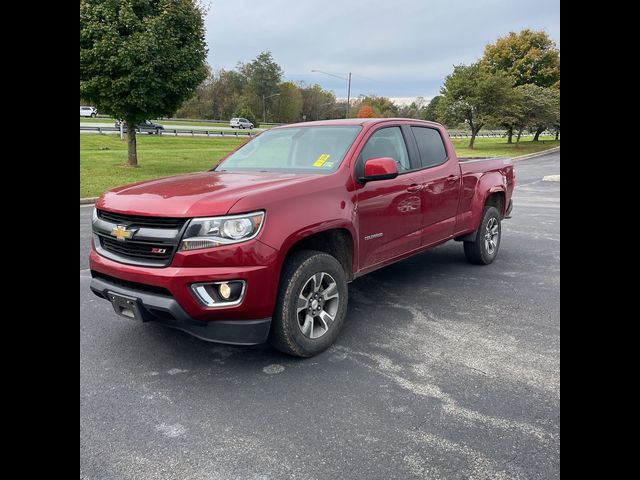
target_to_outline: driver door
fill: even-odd
[[[404,136],[399,126],[380,128],[372,133],[360,153],[356,166],[356,177],[361,177],[365,161],[370,158],[391,157],[396,161],[400,175],[393,179],[374,181],[361,184],[356,188],[357,200],[357,220],[359,236],[359,270],[365,270],[419,248],[421,239],[422,209],[419,175],[411,171],[411,165]]]

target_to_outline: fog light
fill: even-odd
[[[231,280],[233,281],[215,282],[201,283],[191,284],[190,289],[199,302],[207,307],[227,307],[237,305],[242,301],[245,290],[245,282],[242,280]]]
[[[227,283],[221,283],[218,288],[219,290],[220,295],[226,300],[228,300],[231,294],[231,289]]]

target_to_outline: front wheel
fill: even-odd
[[[497,209],[493,206],[485,207],[480,225],[476,234],[475,241],[464,241],[464,251],[467,259],[470,263],[482,265],[487,265],[493,262],[497,255],[501,238],[501,228],[500,215]]]
[[[272,346],[284,353],[299,357],[310,357],[327,349],[336,339],[345,320],[348,300],[348,292],[346,276],[341,264],[333,256],[317,251],[305,250],[294,253],[288,258],[283,270],[276,307],[272,321],[269,340]]]

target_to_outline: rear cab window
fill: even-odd
[[[415,126],[411,126],[417,145],[421,161],[422,168],[434,167],[445,163],[447,159],[447,155],[445,145],[440,133],[438,129],[427,127]]]

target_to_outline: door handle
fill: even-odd
[[[413,184],[407,188],[407,192],[412,193],[416,193],[422,190],[423,189],[423,185]]]
[[[447,182],[450,183],[451,183],[458,180],[459,178],[459,176],[455,175],[449,175],[446,179]]]

